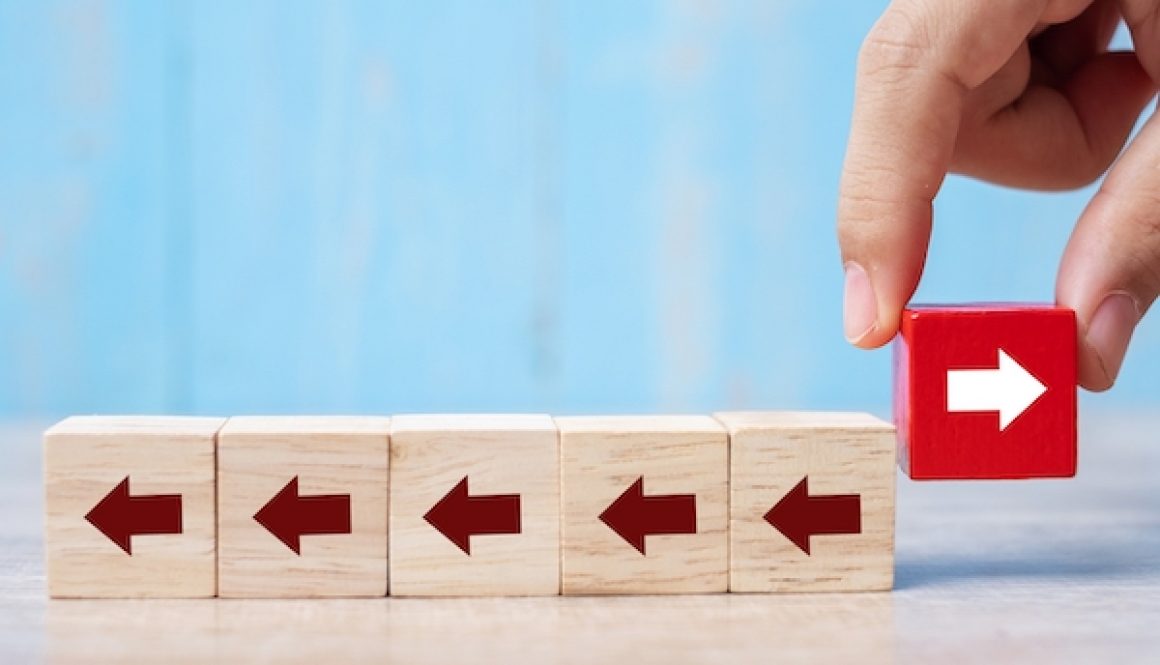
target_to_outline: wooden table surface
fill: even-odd
[[[795,596],[739,596],[421,600],[397,599],[325,601],[48,601],[45,597],[42,560],[39,427],[0,427],[0,584],[0,663],[53,662],[334,662],[390,659],[399,662],[601,663],[758,662],[1160,662],[1160,416],[1106,416],[1087,418],[1082,428],[1080,474],[1074,481],[914,483],[900,477],[898,504],[897,588],[893,593]]]

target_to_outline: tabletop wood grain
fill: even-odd
[[[1080,475],[1069,481],[954,483],[916,483],[899,478],[896,589],[893,593],[746,596],[738,595],[596,598],[463,599],[115,601],[48,601],[44,590],[39,427],[0,426],[0,577],[0,662],[338,662],[342,661],[555,663],[808,662],[1159,662],[1160,650],[1160,415],[1087,418],[1082,428]]]

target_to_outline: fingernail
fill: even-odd
[[[1102,368],[1109,382],[1113,381],[1118,374],[1133,332],[1141,317],[1141,312],[1134,298],[1124,292],[1113,292],[1106,296],[1097,308],[1087,329],[1086,341],[1098,356]]]
[[[877,328],[877,302],[867,272],[857,263],[852,261],[845,264],[844,318],[844,335],[851,344],[856,344]]]

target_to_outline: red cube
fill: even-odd
[[[913,479],[1007,479],[1075,476],[1077,460],[1077,340],[1074,311],[1049,305],[999,304],[965,305],[913,306],[904,310],[900,331],[894,342],[894,416],[898,431],[900,467]]]

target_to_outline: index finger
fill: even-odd
[[[868,35],[859,56],[853,117],[840,187],[838,209],[838,237],[846,273],[844,323],[846,339],[861,347],[875,347],[890,341],[897,329],[901,311],[917,287],[930,237],[932,202],[947,173],[967,92],[983,83],[1006,63],[1040,21],[1062,21],[1080,13],[1091,0],[1029,0],[995,3],[961,2],[954,0],[895,0]]]

